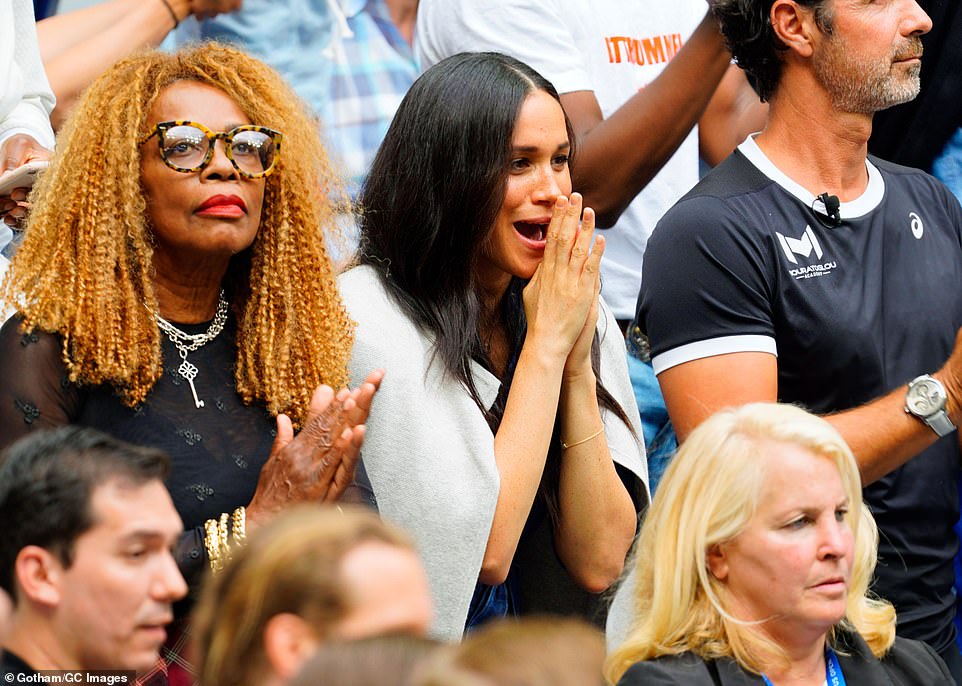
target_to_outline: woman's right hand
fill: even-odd
[[[247,510],[248,526],[255,526],[286,507],[298,502],[328,502],[336,500],[352,482],[364,436],[366,420],[375,394],[383,377],[383,371],[377,370],[370,374],[362,385],[353,390],[343,389],[336,394],[329,386],[321,385],[314,392],[303,429],[295,436],[290,418],[282,414],[277,416],[277,434],[269,458],[261,470],[256,490]]]
[[[601,257],[604,249],[604,241],[596,241],[593,247],[594,213],[589,209],[585,212],[584,221],[580,221],[582,210],[582,195],[573,192],[570,200],[561,195],[556,202],[548,229],[543,259],[531,280],[524,290],[524,302],[529,338],[536,341],[537,350],[556,355],[559,360],[566,360],[585,329],[594,302]]]

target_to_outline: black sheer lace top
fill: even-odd
[[[33,430],[73,423],[93,427],[132,443],[162,449],[171,457],[172,467],[166,484],[186,529],[177,547],[178,564],[193,589],[197,573],[207,565],[203,526],[204,521],[249,503],[276,433],[274,419],[261,407],[244,405],[237,394],[233,371],[236,357],[234,320],[230,318],[219,336],[187,357],[199,369],[193,383],[204,407],[196,407],[188,382],[176,371],[182,360],[173,344],[162,334],[163,375],[140,407],[128,408],[109,387],[81,387],[69,382],[61,356],[60,337],[40,332],[22,334],[19,317],[8,320],[0,330],[0,449]],[[208,329],[208,323],[177,326],[188,334],[202,333]]]

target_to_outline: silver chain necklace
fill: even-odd
[[[201,408],[205,406],[204,401],[198,398],[194,383],[198,368],[187,360],[188,353],[196,350],[205,345],[217,337],[224,327],[227,317],[227,302],[221,289],[214,318],[207,331],[199,334],[188,334],[182,331],[162,317],[158,312],[154,314],[160,328],[177,349],[182,361],[177,371],[189,384],[194,400],[196,408]]]

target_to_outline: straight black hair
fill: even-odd
[[[360,196],[361,216],[360,262],[377,266],[387,289],[407,315],[436,338],[436,354],[447,369],[478,399],[470,373],[470,360],[484,356],[478,334],[480,307],[474,269],[481,247],[490,234],[504,198],[513,130],[521,105],[531,92],[541,89],[560,101],[552,84],[519,60],[497,53],[461,53],[437,63],[416,80],[401,103],[375,159]]]
[[[561,104],[554,86],[530,66],[500,53],[460,53],[435,64],[415,81],[400,105],[372,165],[359,199],[361,236],[358,262],[375,267],[386,289],[404,313],[434,338],[434,355],[447,372],[464,385],[495,432],[500,423],[514,368],[511,364],[494,407],[485,407],[478,395],[471,373],[472,360],[492,368],[479,333],[481,305],[475,267],[505,197],[514,129],[522,105],[531,92],[544,91]],[[514,357],[525,339],[526,325],[521,295],[525,282],[514,278],[503,300],[502,313]],[[597,334],[592,349],[592,362],[598,379],[599,405],[611,410],[631,427],[623,410],[599,382]],[[564,116],[570,146],[569,161],[574,159],[575,139],[569,120]],[[554,513],[556,486],[546,488],[549,507]],[[546,470],[547,483],[557,482],[550,466]]]

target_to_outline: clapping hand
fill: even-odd
[[[262,469],[255,493],[247,510],[249,523],[253,525],[293,503],[302,501],[329,502],[336,500],[352,482],[365,432],[365,424],[373,398],[383,377],[383,371],[375,370],[359,387],[352,390],[344,389],[335,394],[329,386],[321,385],[314,392],[303,429],[295,435],[290,419],[284,414],[277,416],[277,434],[270,456]]]

